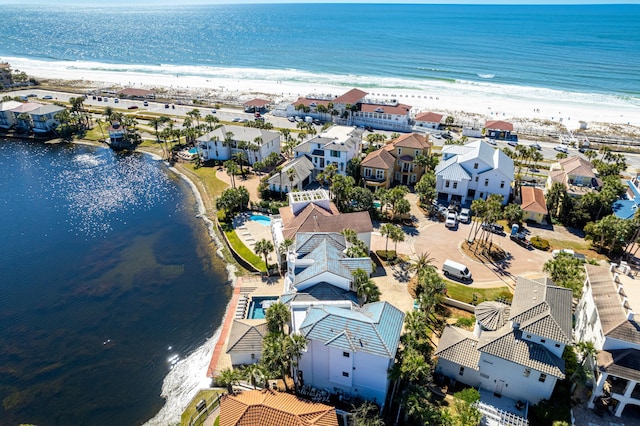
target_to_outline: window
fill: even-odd
[[[478,169],[478,163],[474,163],[474,167],[472,168],[477,169]]]
[[[372,173],[371,174],[371,169],[369,168],[365,168],[365,174],[364,172],[365,176],[366,177],[370,177]]]
[[[475,182],[478,182],[479,181],[479,177],[477,175],[475,178]]]
[[[459,370],[459,375],[462,376],[463,376],[465,368],[464,366],[461,366]]]
[[[398,155],[401,155],[402,150],[403,149],[399,147],[398,150]]]
[[[489,182],[488,178],[487,180],[486,178],[484,184],[485,187],[488,186]]]
[[[343,377],[347,377],[347,378],[349,377],[349,373],[348,372],[344,372],[343,370],[342,375]]]
[[[539,382],[543,382],[543,384],[546,380],[547,375],[543,373],[541,373],[539,378]]]
[[[505,184],[505,182],[503,181],[501,181],[500,188],[504,188]]]
[[[529,377],[530,376],[530,372],[531,372],[530,368],[525,368],[523,372],[523,376],[525,377]]]
[[[546,343],[546,339],[541,339],[541,343]]]
[[[454,182],[453,185],[453,189],[457,189],[457,182]]]
[[[383,179],[384,177],[384,170],[379,169],[377,170],[376,171],[376,178],[379,179]]]
[[[420,153],[419,150],[415,150],[415,154],[416,158]]]
[[[485,379],[489,379],[490,377],[489,375],[482,373],[480,373],[480,377],[484,378]]]
[[[340,153],[339,151],[331,150],[330,152],[330,156],[335,158],[339,158],[340,157]]]
[[[450,181],[446,181],[445,183],[445,187],[448,188],[450,187]]]
[[[348,352],[343,352],[343,357],[349,358],[350,357],[350,353]]]

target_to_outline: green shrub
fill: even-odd
[[[507,291],[501,291],[498,295],[495,300],[499,302],[507,304],[511,304],[513,298],[513,294],[511,292]]]
[[[468,328],[472,327],[475,323],[475,318],[473,317],[462,317],[458,318],[455,324],[457,326],[463,328]]]
[[[394,250],[387,250],[389,251],[383,250],[377,250],[376,253],[380,259],[385,260],[383,261],[388,261],[396,259],[396,251]]]
[[[217,218],[219,223],[226,223],[228,220],[229,219],[227,213],[224,209],[222,209],[217,211]]]
[[[549,250],[550,246],[550,244],[548,240],[541,238],[537,236],[533,236],[530,241],[533,247],[537,249],[545,251]]]

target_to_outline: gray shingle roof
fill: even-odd
[[[311,303],[327,301],[337,301],[346,300],[351,301],[354,305],[358,305],[358,299],[356,293],[344,290],[326,282],[322,282],[306,289],[302,292],[288,293],[281,296],[280,301],[288,304],[294,302],[304,302]]]
[[[303,181],[313,173],[314,167],[313,163],[305,156],[301,156],[296,158],[282,168],[282,177],[277,173],[272,176],[267,180],[270,185],[279,185],[281,178],[283,185],[291,185],[296,186]],[[289,180],[288,170],[293,168],[295,171],[293,182]]]
[[[624,349],[620,350],[600,351],[597,355],[597,364],[599,369],[615,376],[638,382],[640,382],[640,350],[634,349]]]
[[[394,358],[397,350],[405,314],[387,302],[377,302],[365,305],[361,308],[346,309],[332,306],[319,306],[310,308],[300,328],[300,332],[310,340],[322,342],[327,346],[350,352],[363,352],[391,359]]]
[[[502,303],[493,301],[486,301],[488,302],[483,302],[476,306],[475,311],[476,320],[487,330],[494,331],[504,326],[509,319],[510,307]]]
[[[483,352],[508,361],[534,369],[561,379],[565,378],[564,371],[564,360],[554,355],[541,345],[521,338],[522,332],[507,325],[501,329],[495,332],[484,332],[481,337],[478,346],[478,351]]]
[[[519,277],[516,284],[517,289],[512,302],[510,319],[520,324],[520,329],[550,339],[567,344],[572,343],[572,318],[571,314],[572,298],[571,290],[556,286],[549,280],[535,281]]]
[[[255,322],[255,320],[239,320],[235,319],[232,324],[227,346],[227,353],[251,352],[256,353],[261,353],[262,349],[262,344],[263,338],[267,333],[266,321],[259,322]]]
[[[478,341],[477,337],[472,333],[458,327],[450,325],[446,325],[440,338],[434,355],[446,360],[471,369],[478,370],[478,366],[480,358],[480,353],[477,349]]]
[[[347,246],[345,238],[342,234],[331,232],[316,232],[312,233],[304,232],[300,232],[296,234],[294,243],[296,252],[299,257],[303,257],[315,249],[321,241],[325,240],[339,250],[344,251]]]

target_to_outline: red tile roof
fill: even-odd
[[[291,104],[296,107],[301,104],[302,104],[308,107],[311,106],[312,102],[315,106],[322,105],[326,106],[332,101],[328,100],[312,99],[304,97],[300,97],[300,98]]]
[[[352,229],[358,233],[372,232],[373,226],[368,212],[340,213],[332,202],[330,212],[312,202],[294,216],[290,207],[283,207],[279,209],[283,225],[283,235],[285,239],[294,239],[297,232],[340,232],[345,229]]]
[[[521,205],[522,210],[537,213],[541,213],[546,215],[548,213],[545,199],[543,191],[541,189],[529,186],[521,186],[521,196],[522,200]]]
[[[338,97],[333,100],[334,104],[349,104],[354,105],[361,101],[368,93],[355,88]]]
[[[394,156],[389,153],[388,150],[382,149],[377,150],[369,153],[361,163],[361,167],[368,167],[378,169],[383,169],[387,170],[395,168],[394,167],[395,160]]]
[[[509,131],[513,131],[513,124],[503,121],[487,121],[485,125],[486,130],[487,129],[496,130]]]
[[[337,416],[334,407],[301,399],[292,394],[282,393],[270,390],[251,390],[235,395],[226,395],[220,402],[220,426],[338,426]]]
[[[271,101],[258,98],[245,102],[244,105],[246,107],[256,107],[261,108],[265,107],[271,103],[269,102]]]
[[[119,91],[118,94],[119,95],[135,97],[142,97],[149,96],[154,94],[154,92],[150,90],[134,88],[126,88]]]
[[[396,115],[407,115],[412,107],[408,105],[402,104],[398,104],[397,106],[374,104],[361,104],[361,112],[382,113]]]
[[[431,112],[425,112],[418,114],[415,118],[416,121],[428,122],[435,123],[439,123],[442,119],[443,115]]]
[[[390,142],[395,147],[402,147],[419,149],[424,150],[422,149],[430,148],[432,144],[428,141],[428,137],[415,133],[410,133],[399,136],[399,137]]]

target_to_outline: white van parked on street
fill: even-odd
[[[442,269],[444,274],[447,278],[451,278],[463,281],[472,281],[472,275],[468,268],[464,265],[460,263],[453,261],[449,259],[445,259]]]

